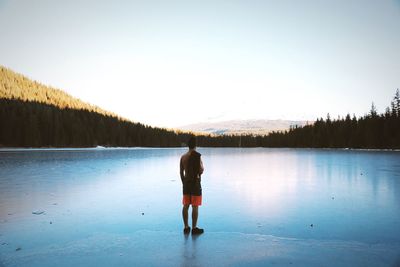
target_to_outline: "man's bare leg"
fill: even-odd
[[[197,227],[198,213],[198,206],[193,206],[192,204],[192,229],[196,228]]]
[[[182,215],[185,228],[188,228],[189,227],[188,222],[188,213],[189,205],[184,205],[182,209]]]
[[[193,206],[192,204],[192,234],[194,234],[196,235],[204,233],[204,229],[203,229],[197,227],[198,213],[198,206]]]

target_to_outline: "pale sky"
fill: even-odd
[[[79,98],[130,119],[155,126],[172,127],[199,122],[238,119],[273,119],[314,120],[318,117],[325,117],[328,112],[334,117],[348,113],[362,115],[368,112],[373,100],[381,113],[389,105],[396,89],[400,87],[400,0],[355,1],[347,0],[317,1],[232,1],[84,1],[0,0],[0,64],[41,82],[61,89]]]

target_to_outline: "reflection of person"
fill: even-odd
[[[188,142],[189,151],[182,156],[180,162],[180,176],[182,181],[183,187],[183,205],[182,214],[185,228],[184,229],[185,234],[190,234],[190,228],[188,224],[188,214],[189,206],[192,205],[192,234],[201,234],[205,231],[202,229],[197,227],[198,213],[198,208],[202,203],[202,199],[201,176],[204,170],[203,165],[201,159],[201,154],[196,151],[196,139],[193,135]]]

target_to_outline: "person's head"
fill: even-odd
[[[189,149],[194,149],[196,146],[196,140],[195,136],[191,136],[189,139],[187,144],[188,144]]]

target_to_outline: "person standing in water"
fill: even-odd
[[[183,187],[183,206],[182,213],[184,225],[184,234],[189,234],[191,230],[193,234],[201,234],[205,231],[202,229],[197,227],[198,215],[198,209],[202,202],[201,174],[203,173],[204,169],[203,164],[201,160],[201,154],[196,151],[196,139],[193,135],[188,141],[189,151],[183,155],[180,160],[180,176],[182,181]],[[192,207],[192,230],[189,226],[188,221],[188,212],[190,204]]]

